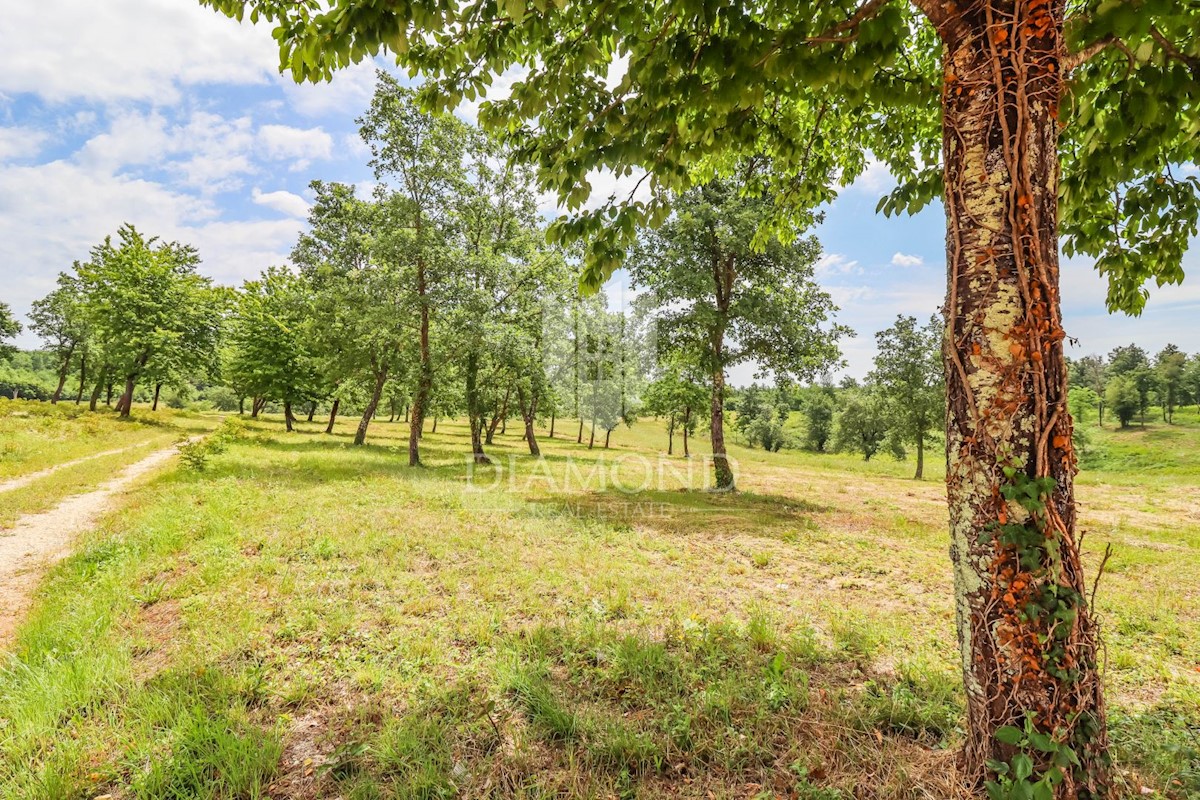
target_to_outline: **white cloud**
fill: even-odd
[[[0,92],[35,94],[53,103],[78,98],[105,103],[122,100],[145,100],[160,104],[178,101],[178,87],[201,84],[266,84],[277,71],[278,51],[270,35],[269,25],[239,24],[190,0],[106,0],[97,3],[80,0],[42,0],[38,2],[7,2],[0,18]]]
[[[923,258],[917,255],[905,254],[901,252],[896,252],[892,257],[890,262],[892,266],[910,268],[923,266],[924,262]]]
[[[830,253],[822,256],[818,261],[815,267],[815,274],[818,279],[827,279],[834,276],[843,275],[860,274],[862,271],[857,260],[852,260],[843,254],[837,253]]]
[[[259,130],[257,136],[259,148],[267,158],[275,160],[287,160],[298,161],[306,166],[313,159],[329,159],[333,154],[333,138],[321,128],[302,129],[284,125],[271,124],[262,126]]]
[[[301,219],[306,219],[309,211],[309,203],[303,197],[287,191],[263,192],[256,187],[252,193],[253,202],[275,210],[287,215]]]
[[[299,114],[310,117],[321,117],[333,115],[354,117],[366,111],[371,101],[375,84],[375,70],[383,64],[382,60],[362,62],[338,71],[330,82],[315,84],[296,84],[290,75],[278,76],[277,83],[287,99],[288,107]]]
[[[48,137],[44,132],[28,127],[0,127],[0,163],[34,157],[39,153]]]

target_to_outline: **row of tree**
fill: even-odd
[[[1076,422],[1083,423],[1090,412],[1098,412],[1098,424],[1103,425],[1106,409],[1116,416],[1121,427],[1126,427],[1139,414],[1143,425],[1150,406],[1159,406],[1164,422],[1173,423],[1175,410],[1182,405],[1194,404],[1200,407],[1200,353],[1189,356],[1173,344],[1168,344],[1152,358],[1137,344],[1115,347],[1108,356],[1092,355],[1068,361],[1071,382],[1070,399],[1071,410]]]

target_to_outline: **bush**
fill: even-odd
[[[239,417],[225,418],[213,433],[201,439],[181,441],[177,446],[181,461],[187,469],[198,472],[207,469],[209,457],[225,452],[230,445],[245,438],[248,425]]]
[[[227,387],[220,386],[211,388],[207,391],[204,398],[214,408],[219,411],[230,412],[239,410],[241,398],[231,389]]]

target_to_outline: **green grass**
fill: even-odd
[[[941,481],[912,482],[909,463],[790,452],[771,454],[734,447],[743,491],[733,497],[686,490],[704,483],[703,461],[653,463],[666,438],[652,421],[615,432],[612,451],[590,451],[562,439],[542,440],[545,462],[529,460],[515,431],[490,448],[499,464],[470,472],[463,457],[465,429],[444,420],[424,441],[425,470],[405,466],[406,425],[375,423],[365,448],[351,447],[352,420],[327,437],[315,422],[288,436],[276,419],[261,421],[199,472],[178,470],[153,480],[47,576],[37,604],[0,672],[0,798],[261,797],[434,798],[462,796],[912,798],[953,796],[953,755],[962,733]],[[1200,602],[1200,527],[1193,506],[1200,471],[1144,476],[1112,467],[1083,474],[1080,495],[1088,565],[1094,570],[1107,541],[1116,549],[1100,589],[1115,756],[1133,794],[1146,784],[1175,799],[1200,795]],[[1200,427],[1189,421],[1180,433],[1200,445]]]

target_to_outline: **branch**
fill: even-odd
[[[1112,36],[1108,36],[1094,42],[1079,51],[1065,55],[1060,61],[1060,68],[1062,73],[1067,73],[1083,65],[1110,45],[1117,43],[1119,40]]]

